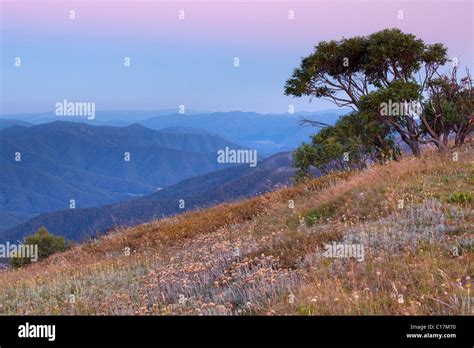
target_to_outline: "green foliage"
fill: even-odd
[[[421,39],[417,39],[413,34],[408,34],[404,33],[398,29],[387,29],[374,33],[367,37],[368,44],[363,68],[365,73],[371,82],[377,87],[388,86],[395,81],[416,82],[415,74],[424,66],[429,72],[438,66],[446,63],[447,59],[447,49],[441,44],[427,45]]]
[[[305,223],[309,226],[313,226],[317,223],[321,221],[326,221],[332,219],[335,215],[337,211],[337,210],[336,206],[330,205],[324,205],[316,210],[312,210],[308,212],[304,215],[304,219]]]
[[[339,119],[334,126],[325,127],[318,133],[313,136],[310,144],[304,143],[293,152],[293,165],[298,168],[297,177],[297,181],[301,181],[310,175],[310,168],[315,167],[324,172],[357,168],[363,168],[369,161],[381,161],[398,156],[399,151],[389,132],[388,128],[377,122],[367,113],[354,112]]]
[[[447,200],[451,203],[469,203],[473,201],[474,201],[474,197],[472,193],[468,191],[463,191],[461,192],[456,192],[449,195]]]
[[[294,70],[292,77],[286,81],[285,94],[300,97],[304,95],[329,99],[339,106],[351,106],[358,110],[361,96],[367,96],[373,88],[387,87],[392,83],[399,80],[406,82],[416,82],[417,73],[424,67],[430,76],[438,67],[447,61],[447,49],[441,44],[428,45],[411,34],[406,34],[397,29],[386,29],[364,37],[345,38],[339,41],[320,42],[315,48],[314,53],[302,59],[300,67]]]
[[[304,218],[307,225],[312,226],[317,222],[323,219],[323,216],[320,211],[314,211],[309,213],[304,217]]]
[[[398,80],[386,87],[382,87],[361,98],[361,105],[362,109],[368,112],[371,110],[380,110],[382,102],[383,104],[390,100],[394,103],[401,103],[413,101],[414,102],[421,99],[421,92],[420,87],[417,83],[411,82],[407,82],[402,80]],[[406,118],[404,114],[401,118]],[[394,114],[389,116],[393,118]]]
[[[26,237],[23,244],[28,245],[38,245],[38,260],[46,258],[52,254],[58,252],[64,251],[66,249],[66,245],[65,238],[60,236],[56,236],[49,233],[47,229],[42,226],[36,233]],[[11,263],[13,267],[20,267],[27,264],[31,263],[31,260],[28,258],[17,258],[15,257],[11,259]]]
[[[319,97],[329,96],[333,93],[331,88],[325,82],[325,75],[334,77],[352,74],[359,72],[366,58],[367,44],[366,38],[360,37],[349,38],[340,41],[320,42],[316,47],[314,53],[302,60],[301,67],[295,70],[291,79],[288,80],[285,87],[285,93],[288,95],[298,96],[309,95]],[[344,64],[345,60],[351,64]]]

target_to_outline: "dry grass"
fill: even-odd
[[[118,229],[103,237],[22,269],[0,272],[0,306],[6,314],[159,314],[186,315],[293,314],[297,315],[342,314],[471,314],[467,299],[470,294],[470,278],[473,274],[473,219],[471,194],[474,183],[472,144],[459,149],[458,162],[447,155],[427,153],[420,159],[408,158],[385,165],[377,165],[361,172],[331,174],[297,187],[287,188],[235,204],[227,204],[133,227]],[[323,245],[333,242],[364,245],[365,261],[326,258],[322,256]]]

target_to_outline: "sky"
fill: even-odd
[[[386,28],[397,27],[421,38],[428,43],[442,42],[447,46],[450,57],[458,57],[461,66],[473,67],[474,48],[473,0],[399,1],[318,1],[294,1],[268,0],[242,1],[224,0],[220,1],[106,0],[1,0],[1,39],[0,114],[43,112],[54,110],[55,103],[65,100],[76,102],[95,102],[97,110],[144,110],[177,109],[182,104],[188,109],[211,111],[254,111],[264,113],[287,113],[289,105],[295,105],[295,111],[315,111],[334,108],[334,104],[317,99],[295,98],[284,95],[284,84],[303,57],[311,53],[319,41],[369,34]],[[130,60],[130,67],[123,66],[127,56]],[[15,66],[16,58],[21,58],[21,67]],[[236,57],[240,66],[234,66]],[[295,18],[289,19],[291,10]]]

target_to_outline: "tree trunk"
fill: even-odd
[[[419,157],[420,157],[421,153],[420,146],[419,147],[419,143],[416,138],[415,140],[413,138],[409,140],[408,144],[414,156]]]

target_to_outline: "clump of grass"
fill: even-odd
[[[304,222],[309,226],[313,226],[317,223],[324,223],[330,220],[335,217],[337,210],[337,202],[331,202],[331,204],[322,204],[316,209],[312,209],[305,213],[304,214]]]
[[[448,195],[447,201],[451,203],[469,203],[474,201],[474,196],[471,192],[467,191],[463,191],[459,192],[455,192]]]

